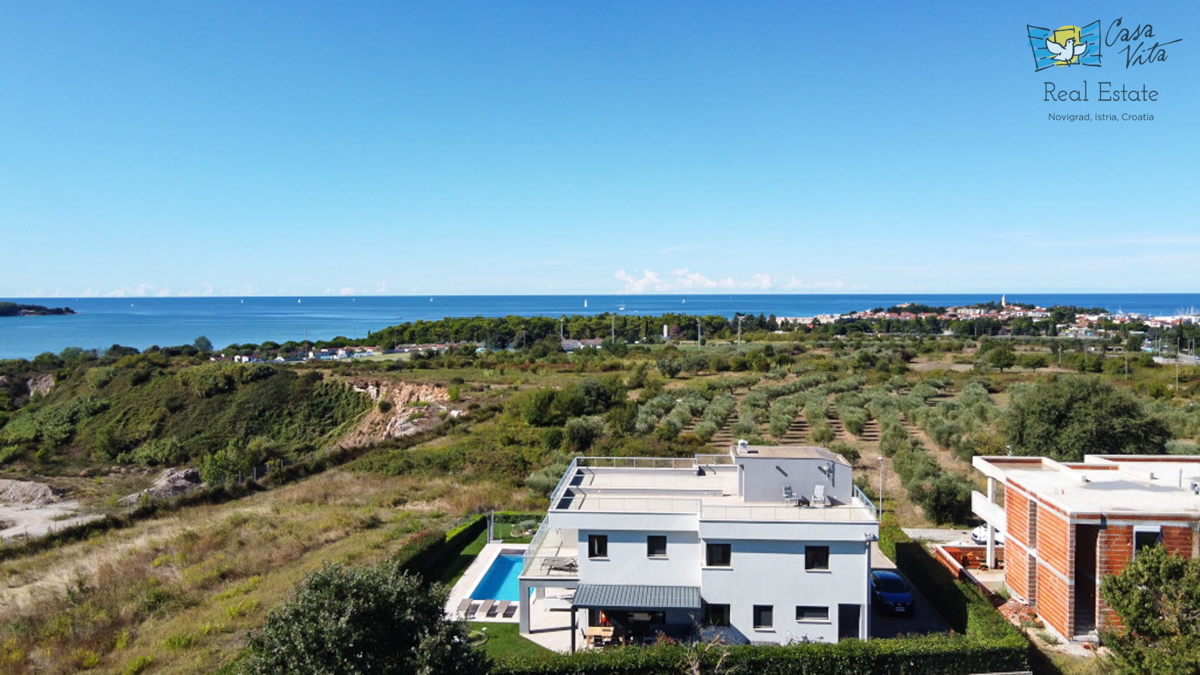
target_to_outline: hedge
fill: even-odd
[[[1019,635],[1013,644],[976,640],[964,635],[937,634],[923,636],[864,641],[847,640],[834,644],[808,643],[774,646],[755,646],[743,645],[711,650],[700,659],[707,669],[712,668],[721,651],[729,652],[724,664],[727,668],[758,675],[798,675],[802,673],[820,673],[824,675],[857,675],[862,673],[955,675],[968,672],[1014,671],[1027,669],[1027,644]],[[498,660],[491,671],[492,675],[656,675],[679,671],[691,655],[697,654],[699,650],[676,644],[661,644],[647,647],[628,647]]]
[[[973,585],[958,581],[950,570],[938,562],[918,543],[909,538],[889,514],[880,527],[880,548],[897,566],[917,589],[929,599],[954,631],[979,639],[1027,645],[1019,631],[1007,621]]]
[[[954,629],[949,633],[888,639],[846,640],[835,644],[803,643],[778,646],[757,646],[741,645],[707,651],[700,661],[711,670],[721,652],[728,652],[724,667],[758,675],[797,675],[817,672],[826,675],[870,673],[947,675],[970,672],[1007,672],[1028,670],[1028,642],[973,586],[956,581],[950,573],[901,530],[894,520],[886,519],[880,530],[880,547],[939,610]],[[646,647],[629,647],[503,659],[496,662],[491,675],[655,675],[680,671],[688,660],[701,652],[700,648],[676,644],[662,644]]]
[[[447,532],[435,531],[422,531],[417,533],[394,554],[392,558],[401,560],[404,569],[428,578],[435,576],[441,569],[446,558],[456,554],[477,538],[487,526],[486,515],[473,516],[467,523],[454,528]]]

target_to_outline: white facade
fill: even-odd
[[[573,610],[580,626],[614,623],[634,636],[651,634],[667,623],[676,635],[698,628],[722,633],[727,642],[784,643],[795,641],[835,642],[841,637],[867,637],[869,629],[870,542],[879,536],[874,505],[853,487],[850,464],[825,448],[741,446],[724,455],[702,455],[690,460],[580,458],[572,463],[552,495],[549,512],[528,552],[522,576],[522,632],[529,632],[528,589],[563,588],[579,588]],[[666,598],[681,590],[701,600],[697,606],[672,605]],[[624,605],[608,608],[598,602],[580,607],[580,596],[614,598]]]

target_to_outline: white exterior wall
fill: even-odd
[[[783,486],[790,486],[795,496],[809,498],[813,495],[815,486],[819,484],[824,485],[826,497],[844,504],[850,504],[853,492],[852,467],[825,459],[799,458],[739,457],[736,461],[741,470],[740,483],[741,495],[746,503],[782,503]],[[818,468],[832,466],[834,471],[830,477]]]
[[[701,581],[702,549],[697,531],[660,531],[650,530],[628,531],[598,530],[579,530],[579,577],[582,583],[597,584],[623,584],[685,586],[699,586]],[[601,534],[608,536],[608,557],[604,559],[591,559],[588,555],[588,535]],[[667,539],[667,554],[665,558],[651,558],[647,556],[647,539],[648,535],[665,535]]]
[[[864,625],[867,608],[867,587],[868,563],[867,544],[861,542],[732,540],[723,538],[704,541],[731,544],[731,568],[704,568],[701,574],[702,597],[707,603],[730,604],[731,625],[743,638],[752,642],[786,642],[803,640],[833,642],[838,641],[838,604],[860,604],[860,625]],[[828,545],[830,550],[829,570],[808,570],[804,566],[804,550],[807,545]],[[824,622],[795,621],[795,608],[799,605],[829,607],[829,620]],[[753,605],[769,605],[774,607],[773,629],[754,630]]]

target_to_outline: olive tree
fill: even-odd
[[[1006,440],[1015,454],[1044,456],[1061,461],[1080,461],[1085,454],[1162,454],[1171,435],[1165,423],[1147,413],[1140,400],[1133,394],[1096,377],[1070,376],[1039,382],[1014,391],[1010,406],[1003,420]]]
[[[287,673],[294,675],[390,675],[477,674],[489,671],[487,658],[467,644],[465,623],[448,621],[443,613],[447,593],[441,586],[429,587],[418,577],[405,572],[395,560],[370,567],[348,567],[331,563],[302,580],[290,598],[269,613],[261,631],[251,636],[241,670],[248,675]]]

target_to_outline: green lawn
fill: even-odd
[[[497,659],[533,656],[552,653],[550,651],[519,635],[519,625],[514,623],[492,623],[470,622],[469,625],[472,631],[484,631],[489,638],[484,647],[488,655]]]
[[[496,523],[494,527],[495,531],[495,536],[500,539],[505,543],[530,543],[532,540],[532,535],[520,537],[510,536],[514,525],[510,523]]]
[[[451,588],[462,576],[487,543],[487,532],[485,528],[476,538],[469,543],[455,556],[447,558],[444,567],[434,580]]]

